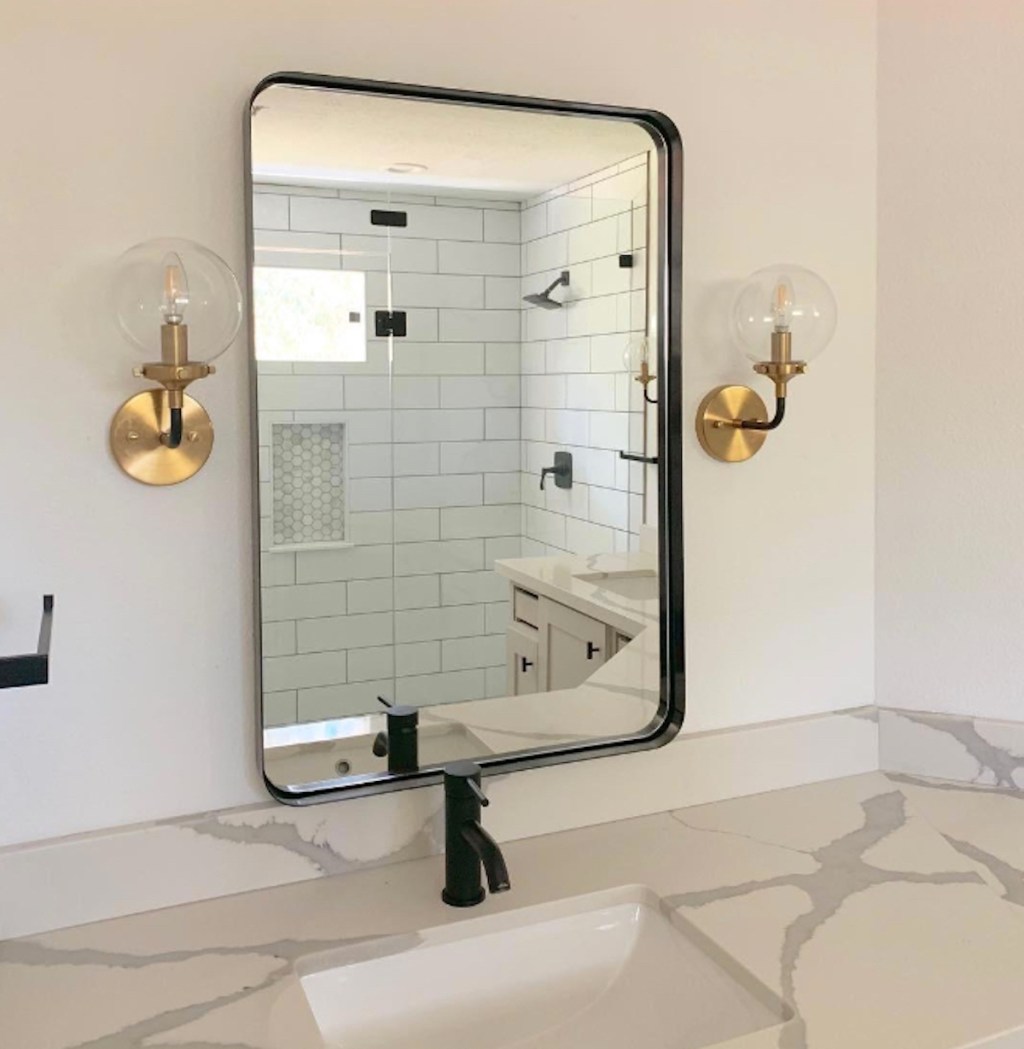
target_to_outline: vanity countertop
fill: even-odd
[[[321,1044],[295,976],[295,963],[340,946],[626,884],[645,884],[792,1007],[795,1014],[783,1024],[723,1044],[733,1049],[941,1049],[1024,1046],[1024,1005],[1017,962],[1024,954],[1024,874],[1012,854],[1024,828],[1023,796],[869,774],[510,843],[505,847],[514,889],[466,913],[441,904],[442,858],[434,857],[98,923],[0,944],[0,1042],[13,1049],[319,1049]],[[968,840],[974,826],[985,838],[979,846]]]

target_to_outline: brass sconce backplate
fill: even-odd
[[[768,415],[764,401],[751,388],[741,385],[724,385],[711,390],[701,402],[696,415],[696,433],[702,448],[715,459],[726,462],[740,462],[750,458],[759,451],[767,437],[767,432],[740,428],[733,424],[738,420],[767,422]]]
[[[209,416],[199,402],[183,394],[182,439],[179,447],[169,448],[162,438],[170,430],[170,412],[167,390],[151,389],[134,395],[117,410],[111,425],[110,438],[113,455],[123,470],[134,479],[145,484],[160,486],[177,484],[193,476],[207,461],[213,446],[213,427]]]

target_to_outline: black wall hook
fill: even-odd
[[[0,657],[0,689],[30,686],[48,683],[49,653],[52,627],[54,600],[53,595],[44,595],[43,600],[43,609],[36,653],[6,657]]]

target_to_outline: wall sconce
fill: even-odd
[[[148,361],[132,373],[160,384],[160,388],[146,390],[128,399],[117,411],[111,424],[110,441],[114,457],[123,470],[137,481],[152,485],[169,485],[184,481],[201,469],[213,448],[213,428],[206,410],[184,392],[190,383],[215,373],[210,361],[225,351],[235,338],[241,322],[242,298],[236,276],[220,257],[197,243],[176,238],[147,241],[128,250],[118,261],[114,286],[114,303],[121,332],[132,345],[147,354]],[[190,345],[204,358],[198,361],[190,359]]]
[[[732,331],[740,347],[754,363],[754,371],[773,380],[775,391],[775,414],[769,421],[765,403],[752,388],[736,385],[719,386],[707,394],[697,410],[696,429],[701,446],[710,456],[726,463],[750,459],[763,445],[767,432],[778,428],[785,416],[788,381],[806,371],[807,363],[825,349],[835,331],[837,312],[835,298],[823,278],[801,266],[779,264],[757,271],[741,286],[732,308]]]

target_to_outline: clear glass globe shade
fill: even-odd
[[[749,359],[757,363],[771,359],[771,333],[777,330],[787,330],[792,333],[792,360],[809,361],[822,352],[834,334],[837,318],[837,307],[834,295],[826,282],[814,272],[796,265],[778,264],[757,271],[741,286],[734,301],[732,313],[732,330],[738,346]]]
[[[210,361],[225,351],[238,333],[242,314],[242,299],[238,281],[226,262],[204,246],[188,240],[165,238],[141,243],[125,252],[116,263],[113,285],[114,307],[122,335],[153,360],[159,360],[161,353],[161,327],[166,323],[182,323],[188,326],[190,360]]]
[[[623,353],[623,366],[625,371],[631,373],[639,373],[643,363],[650,365],[650,347],[647,337],[641,333],[630,338]]]

